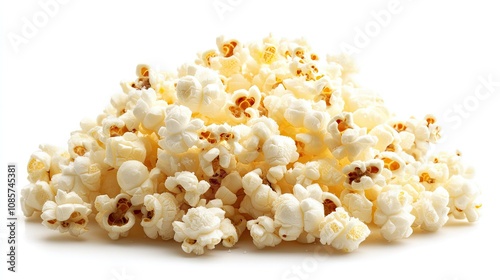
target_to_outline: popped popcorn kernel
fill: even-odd
[[[213,46],[197,53],[195,59],[179,66],[176,71],[162,71],[145,64],[137,64],[134,79],[119,82],[121,92],[113,94],[97,116],[82,119],[79,130],[70,132],[65,148],[43,144],[26,160],[27,184],[21,191],[21,209],[28,218],[39,212],[39,218],[46,227],[76,236],[86,233],[94,217],[101,230],[114,240],[127,237],[131,231],[152,239],[172,240],[179,243],[183,252],[203,255],[218,245],[233,249],[246,233],[257,248],[274,247],[285,242],[318,243],[346,252],[355,251],[372,233],[370,227],[378,227],[382,238],[390,242],[410,237],[414,230],[438,231],[452,218],[475,223],[480,218],[483,207],[480,188],[474,183],[474,169],[462,162],[462,154],[458,151],[430,154],[443,133],[438,119],[432,114],[402,118],[389,109],[380,94],[361,85],[357,79],[358,68],[353,58],[345,54],[331,55],[318,53],[302,38],[291,40],[270,35],[248,44],[235,38],[217,37]]]

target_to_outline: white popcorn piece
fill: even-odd
[[[184,192],[184,199],[189,205],[193,207],[197,205],[200,200],[201,196],[210,188],[210,184],[203,180],[198,180],[194,173],[186,171],[176,172],[173,177],[168,177],[165,182],[165,186],[170,192],[177,193]]]
[[[98,148],[98,143],[94,138],[89,135],[79,131],[72,132],[69,140],[68,141],[68,152],[73,160],[79,156],[83,156],[90,152],[90,151],[94,150]]]
[[[279,228],[279,235],[283,240],[288,241],[293,241],[298,239],[302,232],[304,227],[304,221],[303,214],[300,207],[300,202],[294,195],[289,193],[281,194],[274,202],[273,207],[275,225]]]
[[[433,192],[429,191],[425,191],[421,193],[418,199],[413,205],[413,213],[416,218],[413,226],[419,226],[423,229],[427,231],[436,231],[442,227],[448,220],[448,214],[450,210],[448,206],[449,200],[449,195],[447,191],[442,187],[437,187]]]
[[[261,216],[256,219],[247,222],[247,227],[250,232],[254,245],[258,248],[261,249],[265,247],[273,247],[281,243],[282,239],[278,236],[277,229],[272,218],[265,216]]]
[[[343,113],[332,118],[328,124],[327,129],[329,137],[325,139],[333,155],[338,159],[342,159],[347,157],[350,162],[361,158],[365,152],[366,153],[368,149],[376,144],[377,140],[374,136],[368,135],[365,128],[360,128],[354,124],[352,114],[347,112],[348,113]]]
[[[182,77],[178,80],[176,89],[177,95],[177,100],[178,104],[188,107],[192,112],[201,114],[209,117],[220,114],[222,108],[226,101],[226,94],[222,83],[217,72],[210,69],[193,65],[189,65],[187,71],[187,76]]]
[[[357,80],[357,68],[352,58],[344,54],[323,57],[313,51],[304,38],[292,40],[276,38],[271,34],[260,41],[246,44],[234,38],[217,37],[215,48],[199,52],[195,61],[182,64],[175,72],[159,71],[146,64],[136,65],[136,79],[120,83],[123,92],[112,95],[104,110],[93,118],[82,119],[79,130],[71,132],[66,148],[42,145],[31,156],[27,165],[29,185],[21,190],[21,208],[28,217],[39,211],[46,227],[78,236],[87,231],[88,220],[95,206],[96,221],[111,239],[126,237],[139,219],[144,234],[152,239],[174,240],[180,242],[183,251],[200,255],[220,244],[232,248],[248,229],[256,248],[275,247],[283,241],[316,242],[347,252],[355,250],[370,234],[369,225],[378,226],[383,239],[393,241],[409,237],[415,229],[436,231],[445,225],[451,215],[473,222],[480,218],[480,190],[472,180],[475,171],[462,163],[460,152],[428,154],[440,137],[441,129],[433,115],[401,119],[388,109],[382,98],[374,91],[361,87]]]
[[[317,161],[310,161],[305,164],[299,162],[294,162],[293,169],[289,169],[285,175],[285,179],[286,179],[288,183],[293,184],[310,185],[321,177],[320,170],[320,163]]]
[[[352,216],[360,220],[365,223],[371,223],[372,219],[373,211],[372,212],[373,207],[373,203],[365,197],[364,193],[353,192],[346,190],[344,190],[341,195],[342,207]]]
[[[240,213],[246,213],[250,215],[254,218],[257,218],[264,215],[270,215],[275,201],[278,197],[278,194],[268,185],[263,183],[262,177],[262,172],[259,168],[248,173],[242,177],[242,186],[244,191],[246,195],[241,203],[240,208]]]
[[[54,199],[55,191],[47,182],[43,181],[38,181],[25,186],[21,191],[21,196],[20,201],[22,210],[25,216],[29,217],[33,215],[35,211],[41,212],[45,203]]]
[[[111,199],[108,195],[101,195],[96,198],[94,205],[97,211],[98,211],[95,218],[100,227],[107,231],[110,238],[116,240],[121,237],[127,237],[136,220],[134,213],[135,208],[133,207],[128,194],[122,193]]]
[[[385,169],[390,171],[391,173],[391,178],[394,177],[399,176],[403,176],[405,172],[406,162],[397,153],[393,152],[387,152],[385,151],[380,153],[377,157],[378,158],[379,158],[383,161]]]
[[[163,100],[157,100],[157,96],[155,90],[150,89],[142,91],[141,97],[138,101],[133,111],[134,116],[139,120],[144,128],[150,131],[158,132],[159,128],[164,124],[165,120],[165,109],[168,104]]]
[[[28,173],[28,179],[31,183],[35,183],[40,180],[42,181],[49,182],[50,180],[51,156],[45,152],[40,150],[33,153],[30,158],[27,169]]]
[[[175,197],[169,193],[165,192],[160,194],[157,193],[145,195],[144,199],[144,203],[141,210],[143,215],[141,223],[145,233],[150,239],[155,239],[159,236],[164,240],[171,240],[174,236],[174,232],[172,223],[175,221],[180,220],[184,213],[179,208],[179,204]]]
[[[453,153],[442,151],[437,154],[432,156],[430,160],[435,163],[444,163],[448,166],[449,176],[460,175],[467,179],[472,179],[474,175],[474,168],[467,166],[462,162],[461,153],[457,151]]]
[[[419,177],[421,183],[425,186],[426,190],[433,191],[438,187],[446,183],[449,177],[449,173],[448,166],[444,163],[425,163],[418,167],[417,174]]]
[[[470,222],[474,222],[478,220],[480,216],[480,211],[482,204],[480,201],[480,191],[478,187],[474,183],[467,179],[461,176],[457,175],[453,175],[443,187],[448,191],[449,195],[449,202],[448,206],[452,215],[458,219],[466,219]]]
[[[376,203],[377,208],[374,214],[374,223],[380,227],[382,236],[389,241],[393,241],[409,237],[413,232],[412,225],[415,220],[415,216],[411,215],[412,207],[411,203],[413,198],[409,194],[395,186],[389,185],[388,190],[382,192],[378,197]]]
[[[184,252],[199,255],[204,254],[205,249],[214,249],[222,240],[224,233],[221,229],[221,225],[225,214],[224,210],[217,208],[207,208],[203,206],[197,206],[189,209],[186,214],[182,217],[182,221],[174,221],[173,226],[175,233],[174,240],[178,242],[182,242],[182,248]]]
[[[61,190],[58,190],[54,201],[48,201],[43,205],[41,217],[43,221],[42,224],[51,229],[58,230],[62,233],[67,232],[74,236],[78,236],[88,231],[87,225],[89,220],[88,217],[92,212],[91,208],[91,204],[85,202],[74,192],[67,193]]]
[[[368,226],[356,218],[350,217],[343,207],[339,207],[334,211],[326,216],[320,225],[320,242],[325,245],[330,245],[335,248],[347,252],[351,252],[357,249],[360,243],[366,239],[370,233]]]
[[[191,110],[187,107],[180,105],[170,105],[166,107],[165,120],[165,126],[160,128],[158,133],[161,138],[158,143],[161,148],[172,153],[183,153],[195,145],[199,139],[198,132],[203,126],[203,121],[200,119],[191,119]]]
[[[132,205],[136,206],[142,204],[146,195],[150,195],[156,192],[157,188],[157,180],[160,175],[160,170],[156,168],[149,171],[147,167],[142,162],[134,160],[128,160],[119,167],[117,174],[117,180],[120,187],[123,192],[129,194],[131,198]]]
[[[262,110],[261,103],[262,98],[262,94],[257,86],[253,85],[248,90],[244,89],[238,89],[232,93],[230,101],[226,103],[224,109],[229,119],[236,123],[240,123],[245,121],[249,118],[257,118],[261,114],[259,110]]]
[[[384,187],[386,183],[385,178],[381,174],[384,164],[383,160],[373,159],[365,162],[361,161],[355,161],[348,165],[344,167],[342,171],[346,176],[344,187],[350,190],[366,190],[371,188],[376,185]]]
[[[99,191],[100,187],[101,172],[99,164],[93,163],[91,159],[84,156],[76,157],[73,162],[70,162],[68,166],[62,167],[62,172],[53,176],[51,183],[56,189],[60,189],[69,192],[74,192],[87,202],[93,201],[95,194]]]
[[[136,160],[142,162],[146,159],[146,149],[144,144],[142,140],[135,134],[131,132],[127,132],[122,136],[118,136],[109,138],[106,142],[106,156],[104,160],[105,163],[115,168],[119,168],[124,162],[131,160]]]

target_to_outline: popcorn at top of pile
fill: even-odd
[[[279,245],[282,241],[319,242],[343,251],[354,251],[371,233],[368,225],[379,228],[379,234],[389,241],[407,238],[417,229],[435,231],[445,225],[450,216],[472,222],[478,219],[481,206],[479,189],[472,180],[473,170],[463,164],[459,153],[428,154],[429,148],[440,138],[440,128],[432,115],[402,119],[394,115],[377,94],[358,85],[355,80],[356,68],[350,57],[342,55],[323,57],[313,51],[306,41],[279,39],[270,35],[262,40],[248,44],[220,36],[216,41],[216,48],[199,53],[195,61],[179,67],[177,73],[163,72],[142,64],[137,66],[137,80],[121,83],[123,92],[112,96],[110,102],[97,118],[81,120],[81,130],[71,132],[66,148],[43,145],[28,160],[28,185],[22,191],[22,210],[27,217],[39,212],[46,227],[77,236],[86,232],[89,217],[93,217],[111,239],[125,238],[133,227],[142,227],[148,238],[181,241],[184,252],[202,254],[220,243],[227,248],[233,246],[247,229],[257,248]]]

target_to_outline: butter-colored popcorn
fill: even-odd
[[[480,201],[480,191],[474,183],[467,179],[461,176],[457,175],[453,175],[443,187],[448,191],[449,195],[449,202],[448,206],[452,215],[458,219],[466,219],[470,222],[474,222],[478,220],[480,216],[480,211],[482,207],[482,203]]]
[[[382,160],[373,159],[365,162],[361,161],[355,161],[343,168],[343,172],[346,176],[344,187],[350,190],[366,190],[371,188],[376,185],[381,186],[385,186],[386,180],[381,174],[384,164]]]
[[[88,217],[92,212],[91,208],[91,204],[85,202],[74,192],[67,193],[61,190],[58,190],[54,201],[47,201],[43,206],[41,217],[43,221],[42,224],[51,229],[58,230],[62,233],[67,232],[74,236],[78,236],[88,231],[87,225],[89,220]]]
[[[269,171],[266,176],[270,182],[274,183],[283,178],[286,171],[286,165],[293,162],[297,161],[299,155],[297,152],[297,148],[292,138],[286,136],[278,135],[273,135],[267,140],[263,143],[262,149],[266,163],[272,167]]]
[[[130,160],[123,163],[119,168],[117,174],[117,180],[120,187],[123,192],[129,194],[131,197],[130,202],[135,206],[141,205],[144,201],[144,197],[147,195],[151,195],[157,191],[158,178],[160,177],[160,169],[155,168],[150,171],[148,169],[143,163],[135,160]]]
[[[166,192],[159,194],[157,193],[145,195],[144,202],[141,210],[143,215],[141,223],[145,233],[150,238],[155,239],[159,236],[164,240],[169,240],[174,237],[173,222],[174,221],[180,220],[184,213],[179,208],[179,203],[172,194]]]
[[[449,195],[447,191],[442,187],[437,187],[433,192],[429,191],[425,191],[421,193],[418,199],[413,205],[413,213],[416,218],[414,224],[415,226],[419,226],[423,229],[429,231],[436,231],[442,227],[448,220],[448,214],[450,210],[448,206],[449,200]]]
[[[148,130],[157,132],[163,124],[165,120],[165,109],[168,104],[162,100],[157,100],[156,92],[151,89],[142,91],[141,97],[138,101],[136,106],[134,107],[133,112],[134,116],[139,120],[144,128]]]
[[[411,214],[412,208],[412,197],[406,192],[400,189],[396,186],[389,185],[388,190],[382,192],[378,197],[376,203],[376,207],[377,209],[374,214],[374,223],[380,227],[382,236],[388,241],[392,241],[409,237],[413,232],[412,225],[416,218]]]
[[[211,208],[207,208],[203,206],[197,206],[189,209],[186,214],[182,217],[182,221],[174,221],[173,226],[175,233],[174,240],[178,242],[182,242],[182,248],[184,252],[199,255],[204,254],[205,248],[210,250],[215,248],[215,246],[221,242],[224,235],[224,233],[221,229],[221,225],[224,219],[224,210],[215,207]]]
[[[104,160],[105,163],[115,168],[119,168],[124,162],[131,160],[136,160],[142,162],[146,159],[146,148],[143,141],[135,134],[131,132],[127,132],[120,136],[112,137],[106,140],[106,157]]]
[[[334,212],[332,212],[326,216],[320,225],[320,242],[323,244],[330,245],[335,248],[347,252],[351,252],[358,248],[360,243],[366,239],[370,233],[368,226],[356,218],[350,217],[348,213],[342,207],[338,207]]]
[[[346,190],[344,190],[341,196],[342,206],[350,215],[366,223],[371,223],[373,214],[373,203],[369,200],[368,200],[363,192],[359,193]]]
[[[401,118],[393,113],[375,91],[360,86],[357,67],[353,58],[344,54],[324,56],[315,52],[304,38],[289,40],[269,35],[258,42],[245,43],[235,38],[217,37],[214,48],[199,52],[194,61],[184,63],[174,71],[160,71],[146,64],[137,65],[134,79],[120,82],[122,92],[113,94],[99,115],[81,120],[79,130],[71,132],[66,148],[42,144],[31,156],[27,165],[29,185],[21,190],[21,207],[27,217],[39,212],[48,227],[75,235],[84,234],[91,208],[99,225],[113,239],[127,236],[133,227],[140,227],[148,237],[182,242],[181,249],[189,253],[201,254],[221,243],[226,247],[233,247],[247,230],[257,248],[274,247],[284,240],[302,243],[320,243],[348,252],[355,250],[370,234],[369,226],[379,226],[382,237],[390,241],[409,237],[415,229],[436,231],[445,225],[450,215],[473,222],[480,217],[480,190],[472,180],[475,171],[461,162],[461,152],[429,154],[441,136],[441,129],[434,116]]]
[[[242,177],[242,186],[244,191],[246,195],[243,199],[240,206],[240,212],[248,214],[255,218],[265,215],[270,215],[275,201],[278,197],[278,194],[268,185],[263,183],[262,177],[262,172],[259,168],[248,173]]]
[[[349,161],[353,161],[357,159],[363,159],[363,155],[370,147],[374,146],[377,140],[374,136],[368,135],[365,128],[360,128],[354,124],[352,114],[350,113],[343,113],[332,118],[328,124],[327,129],[329,133],[329,137],[325,139],[333,155],[338,159],[342,159],[347,157]]]
[[[62,167],[62,172],[53,176],[51,183],[56,189],[60,189],[69,192],[74,192],[87,202],[93,201],[94,198],[99,190],[100,186],[101,172],[99,164],[93,162],[89,157],[79,156],[67,166]]]
[[[45,181],[38,181],[25,186],[21,191],[21,196],[20,201],[22,210],[25,216],[28,217],[32,216],[34,212],[41,212],[44,204],[48,201],[53,201],[55,194],[55,189]]]
[[[211,118],[215,114],[220,114],[220,111],[224,105],[227,97],[222,83],[217,72],[206,68],[192,65],[187,68],[187,76],[182,77],[178,80],[176,89],[177,93],[177,100],[178,104],[188,107],[192,112],[202,114]]]
[[[170,192],[177,193],[184,192],[184,199],[189,205],[193,207],[197,205],[202,195],[210,188],[210,184],[204,180],[198,180],[194,173],[186,171],[178,172],[172,177],[168,177],[165,182],[165,186]]]
[[[108,195],[101,195],[95,198],[94,206],[96,207],[97,213],[95,218],[100,227],[107,231],[110,238],[115,240],[121,237],[127,237],[136,220],[134,213],[135,208],[133,207],[128,194],[122,193],[111,199]]]
[[[40,150],[33,153],[30,158],[27,169],[28,173],[28,179],[32,184],[40,180],[42,181],[49,182],[50,180],[51,156],[45,152]]]
[[[419,176],[420,182],[424,185],[426,189],[431,191],[435,190],[439,186],[445,184],[449,177],[449,173],[448,166],[444,163],[435,163],[425,163],[420,166],[417,171],[417,175]]]
[[[273,247],[281,243],[282,240],[278,234],[277,229],[272,218],[265,216],[261,216],[256,219],[247,222],[247,227],[250,232],[251,237],[253,242],[257,248],[261,249],[265,247]]]

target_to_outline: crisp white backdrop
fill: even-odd
[[[341,278],[463,280],[472,279],[498,279],[497,256],[500,249],[498,234],[496,200],[499,196],[497,159],[500,155],[497,129],[500,118],[500,53],[498,5],[493,1],[432,1],[428,0],[326,1],[215,0],[195,1],[90,1],[10,0],[1,2],[1,82],[1,160],[2,172],[0,246],[2,279],[30,279],[34,278],[127,280],[157,277],[165,279],[178,275],[199,279],[241,278],[298,279]],[[175,70],[180,64],[194,60],[197,52],[215,47],[215,37],[225,35],[246,42],[260,39],[270,33],[287,38],[305,37],[319,54],[333,53],[348,45],[353,48],[361,71],[360,80],[365,86],[379,91],[388,104],[397,114],[421,116],[431,112],[441,118],[445,139],[440,147],[449,150],[461,149],[465,161],[476,167],[476,179],[483,191],[483,218],[475,224],[451,223],[436,234],[419,233],[404,241],[388,244],[374,234],[356,252],[349,254],[329,253],[319,245],[283,244],[276,248],[257,251],[247,237],[230,251],[221,247],[201,257],[193,257],[183,253],[177,243],[147,240],[138,233],[114,243],[92,225],[99,234],[89,234],[78,240],[46,229],[36,220],[24,220],[18,206],[18,273],[7,272],[6,255],[6,165],[11,162],[18,163],[19,189],[27,183],[25,167],[30,154],[42,143],[65,145],[71,131],[77,130],[80,119],[100,113],[112,94],[120,90],[119,83],[122,79],[134,79],[136,63],[148,63],[160,69]],[[485,79],[493,81],[489,92],[480,81]],[[44,9],[43,2],[56,4]]]

